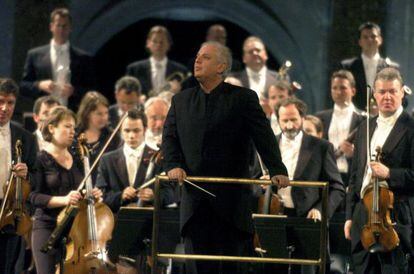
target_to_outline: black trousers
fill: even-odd
[[[185,226],[183,233],[185,252],[187,254],[198,254],[240,256],[247,256],[251,254],[252,246],[252,234],[238,230],[234,225],[223,219],[207,205],[201,205],[196,211]],[[248,269],[246,263],[207,261],[192,261],[186,260],[186,274],[230,274],[235,273],[239,274],[246,273]]]
[[[56,265],[59,261],[61,257],[61,253],[57,249],[53,249],[46,253],[41,252],[40,250],[47,241],[52,232],[53,232],[53,228],[34,228],[32,232],[32,249],[33,255],[35,262],[37,274],[48,274],[56,272]]]
[[[353,220],[351,231],[352,242],[352,248],[351,252],[354,270],[354,274],[376,273],[377,274],[381,273],[386,274],[390,273],[397,274],[401,274],[412,273],[413,269],[412,266],[413,251],[412,238],[413,236],[412,231],[414,222],[413,213],[413,201],[398,201],[398,198],[394,204],[394,218],[397,223],[395,227],[401,243],[395,249],[390,252],[380,253],[370,253],[364,249],[360,240],[360,233],[367,220],[367,211],[362,201],[356,204],[352,220]]]
[[[21,269],[22,266],[17,266],[16,264],[19,256],[22,238],[14,234],[2,231],[0,234],[0,273],[5,274],[12,274],[16,273],[16,269]]]

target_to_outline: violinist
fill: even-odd
[[[114,212],[118,211],[120,207],[136,202],[139,198],[144,202],[144,206],[152,203],[154,195],[153,191],[150,187],[139,190],[136,189],[144,183],[150,159],[156,151],[149,147],[145,142],[145,133],[147,126],[147,120],[144,114],[137,110],[130,110],[127,117],[123,123],[121,129],[121,135],[124,142],[123,146],[115,150],[104,155],[101,159],[96,186],[104,191],[104,201]],[[173,190],[168,188],[161,191],[161,199],[164,205],[173,204]],[[154,169],[152,177],[161,172],[161,167],[158,164]]]
[[[24,179],[29,179],[29,173],[32,172],[31,168],[34,165],[37,145],[34,136],[29,132],[11,121],[19,91],[18,87],[12,79],[4,78],[0,78],[0,202],[5,198],[3,190],[6,182],[9,178],[9,173],[11,169],[17,177]],[[16,263],[21,245],[22,238],[15,235],[14,227],[6,226],[0,230],[0,273],[11,273],[20,272],[22,266]],[[23,148],[22,155],[22,163],[13,164],[15,152],[15,145],[17,140],[21,140]]]
[[[36,161],[33,191],[30,195],[30,201],[36,207],[33,226],[32,237],[32,241],[33,253],[38,274],[46,274],[55,273],[56,265],[60,258],[60,253],[57,249],[53,249],[47,253],[43,253],[39,250],[45,244],[57,223],[57,217],[60,211],[67,205],[75,205],[82,199],[82,195],[76,190],[83,178],[82,165],[78,158],[71,155],[69,147],[72,145],[75,133],[75,124],[76,118],[74,113],[65,107],[61,106],[53,108],[42,130],[42,134],[45,141],[49,142],[45,149],[39,152]],[[102,197],[102,192],[98,189],[94,189],[93,193],[96,198]]]
[[[412,236],[414,220],[413,218],[414,210],[413,206],[414,198],[414,120],[403,110],[402,103],[404,96],[403,80],[398,70],[391,68],[384,68],[375,77],[373,94],[379,109],[379,115],[369,120],[370,135],[368,139],[366,135],[367,127],[365,123],[361,125],[356,135],[355,150],[351,173],[349,188],[347,196],[346,222],[344,228],[345,237],[351,241],[352,253],[355,274],[370,273],[413,273],[413,249]],[[394,194],[394,216],[392,222],[396,222],[395,230],[398,234],[400,242],[396,248],[388,252],[380,252],[372,253],[363,248],[361,232],[368,220],[368,208],[364,206],[363,200],[371,185],[369,177],[377,178],[381,187],[386,188]],[[367,148],[371,148],[369,153],[374,154],[379,146],[382,151],[379,161],[367,160]],[[371,167],[370,172],[367,165]]]
[[[85,134],[86,140],[86,146],[89,152],[89,156],[90,164],[94,162],[97,156],[104,146],[107,140],[112,133],[112,129],[108,126],[109,120],[109,116],[108,112],[109,104],[107,98],[97,91],[88,91],[82,99],[77,114],[77,124],[74,143],[72,147],[75,154],[77,146],[79,134]],[[115,135],[106,150],[108,152],[116,149],[120,146],[121,140],[119,135]],[[95,185],[97,174],[97,168],[92,173],[92,181]]]

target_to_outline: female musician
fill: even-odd
[[[82,198],[81,194],[75,190],[83,178],[81,163],[77,162],[75,157],[72,156],[69,150],[74,138],[75,132],[75,114],[70,110],[65,107],[58,106],[53,109],[42,131],[43,138],[50,143],[45,149],[38,154],[35,166],[36,170],[34,178],[34,189],[30,196],[30,200],[36,209],[34,217],[32,236],[32,241],[33,253],[38,274],[46,274],[55,273],[55,265],[60,256],[58,250],[53,249],[47,254],[41,252],[40,249],[48,239],[53,230],[56,226],[57,221],[57,217],[62,208],[68,205],[75,204]],[[96,198],[102,197],[102,193],[99,189],[94,189],[93,193]]]
[[[90,163],[93,163],[109,137],[113,130],[108,127],[109,116],[108,111],[109,104],[108,101],[101,93],[95,91],[91,91],[86,93],[81,102],[77,115],[77,125],[74,146],[71,147],[76,149],[77,138],[80,134],[84,133],[87,140],[86,146],[88,147],[90,156]],[[106,151],[108,152],[118,148],[121,141],[119,136],[117,134],[110,144]],[[97,174],[97,168],[92,174],[92,181],[94,185]]]

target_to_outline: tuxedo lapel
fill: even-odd
[[[308,163],[312,155],[312,153],[311,138],[305,134],[303,134],[302,142],[299,153],[298,160],[294,174],[294,179],[299,178],[300,178]]]
[[[44,70],[49,77],[44,77],[47,78],[52,79],[53,77],[51,57],[50,50],[50,45],[46,47],[42,57],[41,58],[41,63],[44,69]]]
[[[144,150],[141,161],[136,174],[134,184],[134,188],[137,188],[143,184],[145,180],[146,174],[150,159],[154,152],[152,149],[151,149],[146,145],[144,149]]]
[[[147,92],[149,92],[153,87],[152,80],[151,67],[151,63],[149,59],[148,59],[145,64],[146,77],[148,82],[148,87],[149,87]]]
[[[363,155],[361,155],[363,160],[363,163],[367,164],[367,152],[366,150],[367,146],[366,129],[366,125],[363,127],[364,131],[362,143],[363,147]],[[376,120],[377,122],[377,117],[374,118],[370,119],[369,126],[369,140],[371,141],[373,134],[377,126]]]
[[[243,86],[247,88],[251,87],[250,86],[249,80],[248,78],[247,71],[245,70],[241,73],[241,76],[240,80]]]
[[[326,126],[324,128],[324,135],[327,140],[329,140],[329,129],[331,124],[333,113],[333,109],[331,110],[330,111],[326,113]]]
[[[405,124],[405,122],[407,119],[407,115],[404,111],[397,120],[394,126],[385,142],[383,146],[382,151],[385,155],[391,153],[399,142],[406,132],[407,128]]]
[[[119,147],[117,154],[116,153],[116,158],[114,162],[115,163],[114,167],[114,171],[117,175],[119,178],[120,183],[121,181],[120,189],[124,189],[125,187],[129,186],[129,181],[126,163],[126,160],[123,151],[123,147],[121,147],[120,149]]]

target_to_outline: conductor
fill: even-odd
[[[184,239],[185,250],[186,254],[199,254],[243,256],[248,254],[253,232],[250,198],[253,189],[249,185],[231,184],[198,184],[217,196],[213,197],[184,182],[187,176],[249,178],[248,164],[253,142],[270,173],[272,182],[279,187],[286,187],[289,183],[285,166],[282,162],[279,149],[269,123],[259,104],[258,97],[254,91],[224,83],[224,79],[231,68],[232,58],[228,48],[216,42],[205,42],[199,50],[194,65],[194,74],[200,86],[185,90],[173,97],[171,106],[164,127],[162,150],[164,154],[164,167],[170,179],[183,183],[180,217],[181,233]],[[244,273],[239,264],[204,261],[186,262],[186,273]]]

